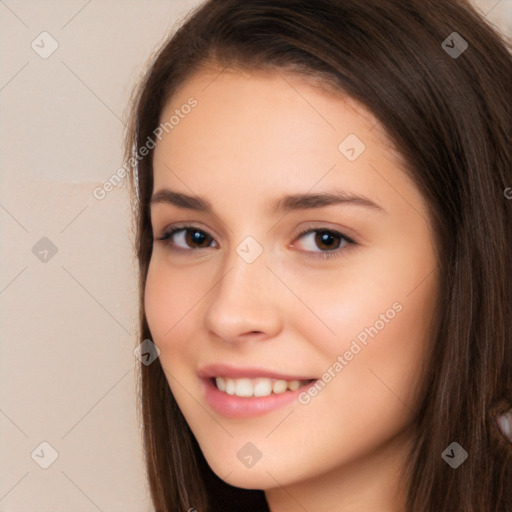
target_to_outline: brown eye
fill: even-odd
[[[332,250],[338,248],[340,244],[343,240],[341,235],[328,231],[317,231],[315,237],[315,242],[319,248],[327,250]]]
[[[195,229],[188,229],[183,231],[187,232],[186,233],[185,239],[187,243],[193,246],[196,244],[200,246],[200,247],[204,247],[208,241],[209,237],[203,232],[199,230]]]
[[[309,244],[304,244],[306,247],[305,252],[310,253],[309,255],[313,257],[328,258],[336,257],[342,252],[357,244],[354,240],[337,231],[329,229],[318,229],[314,228],[303,231],[298,237],[300,239],[309,239]]]
[[[178,249],[200,249],[209,247],[209,244],[215,240],[203,231],[194,227],[180,226],[172,229],[157,240],[166,241],[169,246],[177,246]]]

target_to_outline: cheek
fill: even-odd
[[[188,418],[197,414],[195,402],[191,401],[188,393],[183,393],[183,388],[180,383],[189,382],[194,378],[192,370],[194,366],[194,352],[190,347],[190,336],[189,331],[194,312],[194,307],[205,293],[192,286],[186,272],[172,271],[162,262],[157,259],[150,261],[144,294],[144,304],[146,316],[153,342],[160,350],[159,359],[170,388],[181,410]],[[192,324],[198,325],[194,317]]]
[[[363,428],[366,433],[368,442],[381,440],[404,427],[410,420],[417,403],[418,392],[432,337],[433,319],[437,295],[437,276],[433,274],[416,287],[409,284],[417,278],[410,279],[406,272],[406,279],[397,278],[372,289],[371,293],[360,287],[361,292],[352,294],[334,307],[331,318],[337,335],[328,342],[317,335],[315,339],[322,348],[326,363],[324,371],[334,374],[334,378],[324,373],[329,382],[314,400],[322,414],[332,414],[332,403],[338,403],[342,406],[332,424],[345,425],[350,431],[349,438]]]
[[[163,256],[157,253],[152,259],[149,266],[144,293],[144,304],[146,316],[152,334],[159,343],[166,343],[175,337],[175,331],[187,316],[192,313],[193,307],[204,293],[198,287],[201,283],[196,279],[191,279],[186,270],[170,270],[166,264]]]
[[[200,295],[196,289],[190,286],[190,279],[187,286],[186,272],[171,272],[158,259],[150,261],[144,294],[144,304],[146,317],[151,334],[153,343],[161,350],[160,359],[163,366],[173,372],[176,370],[169,365],[180,359],[184,353],[180,346],[185,347],[186,337],[183,332],[183,328],[187,325],[186,321],[189,315],[193,314],[193,307],[199,299]],[[168,357],[172,350],[173,358]]]
[[[407,393],[411,390],[410,381],[414,380],[426,354],[430,326],[434,312],[437,295],[437,276],[434,272],[425,279],[426,269],[430,270],[436,261],[430,261],[424,266],[422,260],[409,257],[406,261],[398,255],[386,258],[378,256],[371,261],[360,260],[360,264],[340,273],[337,279],[325,279],[301,283],[303,296],[308,297],[311,308],[321,318],[322,322],[309,315],[297,315],[297,328],[322,357],[324,364],[322,371],[333,365],[339,356],[345,356],[351,371],[344,371],[348,387],[355,389],[379,379],[369,371],[381,369],[385,375],[390,375],[388,381]],[[379,401],[384,393],[391,393],[379,382],[374,395]],[[371,393],[365,393],[370,400]]]
[[[335,272],[319,272],[286,277],[296,295],[303,300],[295,305],[292,316],[294,329],[320,353],[331,358],[350,349],[353,340],[357,338],[363,348],[365,342],[380,339],[379,345],[402,343],[410,345],[410,340],[417,339],[427,329],[435,303],[435,292],[434,274],[425,279],[428,270],[435,266],[435,260],[424,264],[421,258],[410,254],[405,258],[406,249],[401,248],[396,251],[375,251],[350,260]]]

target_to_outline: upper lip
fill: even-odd
[[[261,368],[251,367],[240,367],[219,363],[217,364],[210,364],[202,366],[199,370],[198,375],[203,378],[223,377],[234,378],[255,378],[260,377],[291,381],[292,380],[314,380],[315,378],[310,376],[286,374]]]

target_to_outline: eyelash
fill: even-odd
[[[330,251],[322,251],[319,253],[308,251],[301,251],[306,253],[308,257],[324,259],[325,260],[339,256],[352,246],[358,245],[354,240],[338,231],[326,228],[307,228],[298,234],[296,238],[300,238],[311,233],[326,232],[342,239],[340,243],[346,242],[346,246]],[[182,231],[196,231],[201,233],[213,240],[211,236],[203,230],[190,225],[172,225],[169,229],[163,236],[156,240],[167,242],[166,243],[172,251],[186,251],[184,252],[199,250],[200,248],[189,249],[177,248],[173,247],[170,239],[175,234]]]

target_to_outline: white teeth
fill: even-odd
[[[250,380],[251,379],[245,378],[247,379],[236,379],[235,382],[236,387],[235,389],[235,393],[237,396],[244,397],[248,397],[253,396],[253,386]]]
[[[226,383],[224,379],[225,378],[219,377],[216,380],[216,384],[219,390],[224,391],[226,391]]]
[[[254,396],[268,396],[271,394],[272,390],[272,383],[270,379],[258,379],[256,383],[254,385],[254,390],[253,392]]]
[[[230,395],[234,395],[235,394],[236,386],[235,381],[232,379],[225,379],[226,385],[226,393]]]
[[[296,391],[300,386],[300,382],[297,380],[292,381],[288,382],[288,389],[292,391]]]
[[[282,393],[286,391],[287,387],[287,381],[283,380],[276,380],[273,385],[273,392],[277,394],[278,393]]]
[[[246,378],[234,379],[226,377],[216,377],[215,382],[218,389],[230,395],[234,395],[242,397],[253,397],[251,396],[261,397],[268,396],[272,394],[282,394],[288,390],[295,391],[308,382],[296,380],[288,381],[280,379],[260,378],[252,379]]]

